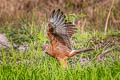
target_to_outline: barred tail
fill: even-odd
[[[77,50],[72,50],[69,55],[69,57],[72,57],[83,52],[86,52],[94,50],[95,49],[89,48],[85,49]]]

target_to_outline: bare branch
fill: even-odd
[[[104,33],[106,34],[108,26],[108,23],[110,15],[114,2],[114,0],[112,2],[112,4],[109,10],[109,13],[108,13],[105,25]]]

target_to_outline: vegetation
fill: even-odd
[[[117,49],[119,46],[116,49],[115,46],[117,46],[119,41],[116,40],[114,45],[111,48],[110,44],[112,44],[107,42],[107,41],[109,38],[113,37],[111,36],[118,38],[120,35],[120,33],[114,33],[114,36],[113,35],[113,33],[108,35],[106,35],[99,33],[96,31],[92,33],[82,33],[81,35],[78,29],[78,33],[74,35],[72,39],[73,47],[76,49],[80,48],[91,47],[96,49],[95,51],[81,54],[76,57],[74,57],[68,61],[69,65],[70,66],[66,69],[62,68],[55,59],[49,56],[42,51],[41,46],[43,43],[44,45],[44,41],[47,40],[44,33],[44,27],[40,28],[42,29],[36,28],[34,23],[30,23],[27,27],[27,24],[22,23],[22,28],[20,29],[10,28],[6,30],[3,30],[3,31],[6,35],[10,41],[11,43],[15,43],[19,46],[24,44],[27,43],[28,45],[28,49],[24,51],[21,51],[13,47],[4,49],[1,49],[0,55],[1,53],[0,62],[0,79],[3,80],[14,80],[12,79],[19,80],[29,80],[27,79],[34,80],[39,80],[48,79],[61,80],[59,79],[66,80],[77,80],[75,79],[96,80],[100,79],[107,80],[113,79],[117,80],[120,79],[119,73],[120,73],[119,53]],[[97,59],[98,55],[102,53],[106,50],[106,46],[112,49],[114,48],[110,54],[105,55],[107,59],[101,62],[97,61]],[[99,45],[95,44],[95,41],[94,43],[95,38],[97,42],[98,40]],[[84,61],[80,61],[84,58],[87,59]],[[99,48],[102,44],[104,46],[101,48]],[[102,40],[101,38],[106,39],[108,39],[107,40]],[[109,45],[104,45],[106,43]],[[103,43],[100,42],[104,41]],[[43,26],[45,26],[44,23]],[[94,41],[93,38],[93,36],[94,37]]]
[[[91,0],[87,2],[85,1],[86,6],[84,6],[78,2],[61,0],[61,3],[58,0],[59,4],[58,7],[62,2],[62,4],[65,4],[62,6],[66,8],[66,12],[63,8],[63,10],[67,13],[66,20],[69,21],[75,22],[77,28],[77,33],[72,37],[71,42],[73,46],[74,49],[87,48],[93,48],[96,50],[89,52],[80,54],[68,60],[69,67],[68,68],[64,68],[53,58],[49,56],[41,49],[41,45],[45,44],[43,43],[49,44],[49,42],[46,37],[45,27],[47,23],[47,20],[46,15],[42,14],[42,9],[40,14],[44,15],[44,18],[40,16],[38,18],[37,12],[32,12],[36,9],[39,13],[39,10],[37,10],[42,8],[36,4],[33,6],[31,2],[28,4],[32,6],[33,7],[27,6],[29,8],[23,8],[26,10],[27,9],[29,13],[25,12],[27,14],[25,16],[24,12],[20,12],[24,15],[20,15],[19,11],[15,10],[18,14],[13,17],[9,17],[13,15],[12,14],[8,17],[7,18],[2,15],[0,17],[1,22],[0,23],[0,33],[4,33],[5,34],[12,45],[11,47],[1,48],[0,49],[0,80],[120,80],[120,28],[119,21],[114,20],[120,18],[119,14],[120,12],[118,2],[119,4],[119,0],[109,0],[97,2],[94,5],[96,12],[94,10],[94,16],[90,16],[90,14],[88,14],[89,10],[88,10],[91,6],[93,0]],[[114,1],[114,5],[112,7],[111,12],[110,9],[111,5],[109,6],[110,5],[104,6],[103,4],[104,10],[100,13],[99,13],[101,10],[100,6],[106,1],[111,4]],[[48,4],[48,3],[41,0],[37,0],[39,1],[37,2],[42,1],[44,5]],[[25,49],[20,49],[19,50],[20,46],[24,46]],[[105,32],[105,30],[106,25],[107,26],[107,30]],[[29,2],[26,0],[25,5]],[[109,11],[110,12],[110,16],[108,16]],[[54,3],[51,4],[55,4],[56,0]],[[33,9],[29,11],[29,9]],[[47,11],[49,12],[49,8]],[[52,0],[50,0],[51,3]],[[0,10],[2,10],[1,7]],[[70,11],[73,10],[73,12]],[[0,13],[3,14],[3,12]],[[10,2],[9,0],[8,3]],[[43,10],[44,12],[44,7]],[[108,23],[107,21],[108,18]]]

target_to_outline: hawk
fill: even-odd
[[[88,48],[90,49],[74,50],[73,51],[70,41],[70,39],[75,32],[76,34],[76,30],[75,25],[74,26],[71,22],[67,22],[65,19],[65,16],[62,11],[61,12],[59,8],[57,11],[54,10],[51,15],[50,18],[48,25],[46,29],[47,35],[48,40],[50,41],[50,45],[44,44],[46,45],[42,45],[42,49],[49,55],[57,59],[60,64],[64,67],[67,67],[67,63],[66,60],[73,56],[74,56],[82,52],[84,52],[89,51],[94,49]]]

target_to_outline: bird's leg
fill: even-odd
[[[66,60],[66,59],[57,58],[58,62],[65,68],[69,67],[68,66]]]
[[[75,55],[79,54],[83,52],[91,51],[95,49],[89,48],[87,49],[76,50],[72,50],[68,56],[69,57],[73,57]]]

